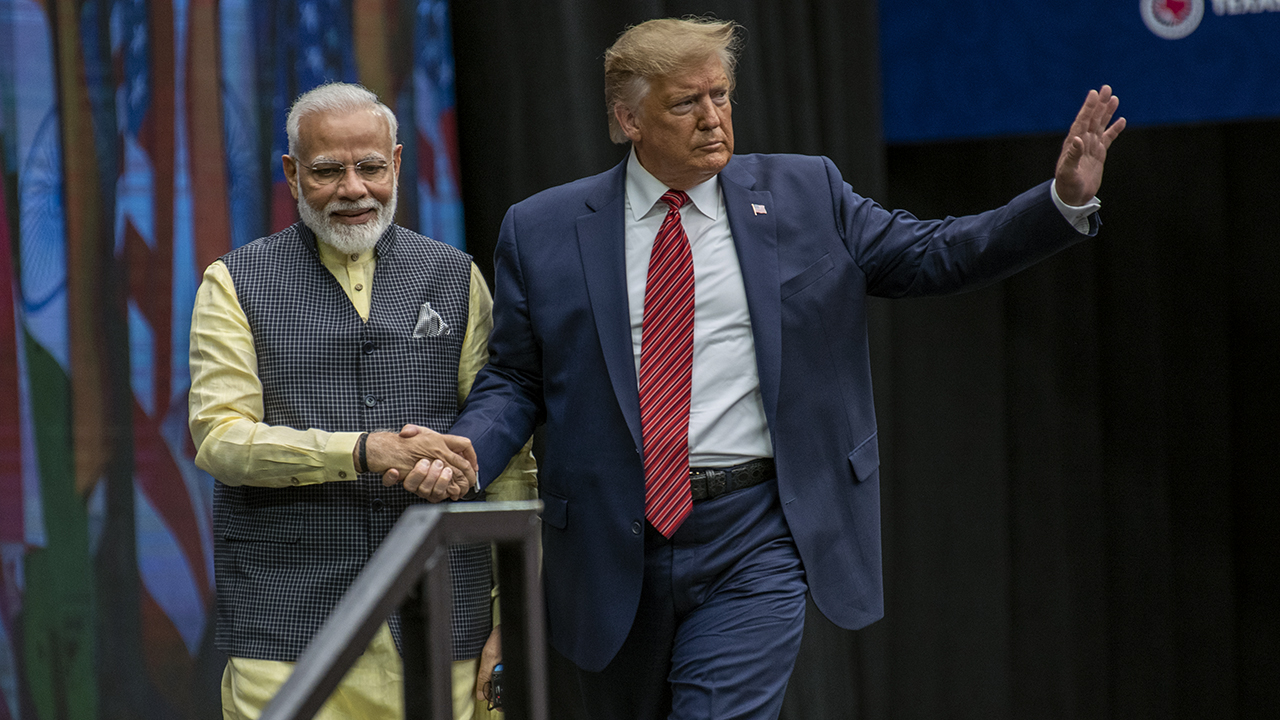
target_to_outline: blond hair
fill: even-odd
[[[730,92],[734,86],[737,55],[741,45],[741,27],[734,22],[698,17],[680,19],[670,18],[650,20],[626,29],[605,53],[605,93],[610,136],[614,143],[625,143],[628,139],[614,113],[619,103],[637,113],[654,79],[673,76],[683,71],[695,69],[713,56],[718,56],[729,82]]]

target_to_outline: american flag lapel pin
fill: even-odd
[[[754,204],[754,202],[751,206],[753,211],[753,214],[759,216],[757,215],[767,214],[766,207],[762,204]]]

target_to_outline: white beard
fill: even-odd
[[[314,233],[319,240],[345,254],[357,254],[374,247],[394,219],[397,204],[398,182],[394,186],[389,202],[384,205],[371,197],[358,202],[333,200],[321,211],[315,210],[305,199],[299,186],[297,206],[301,219]],[[376,209],[375,219],[356,225],[351,225],[334,221],[331,214],[337,211],[348,211]]]

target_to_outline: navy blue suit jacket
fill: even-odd
[[[865,313],[866,295],[897,297],[949,293],[998,280],[1081,239],[1055,208],[1046,182],[998,209],[974,216],[927,221],[884,209],[853,192],[827,158],[787,155],[735,155],[719,177],[745,284],[763,400],[775,455],[783,510],[804,563],[811,595],[825,616],[846,629],[865,626],[883,615],[879,505],[879,464]],[[495,306],[490,363],[481,371],[453,432],[473,439],[484,484],[497,475],[536,427],[545,422],[545,448],[539,472],[543,503],[544,578],[551,644],[583,669],[600,671],[616,653],[629,631],[638,604],[642,579],[644,495],[638,391],[631,341],[624,261],[625,161],[605,173],[547,190],[509,208],[495,252]]]

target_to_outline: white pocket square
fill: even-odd
[[[425,302],[421,307],[417,322],[412,334],[413,338],[426,338],[452,334],[451,330],[438,313],[431,308],[429,302]]]

